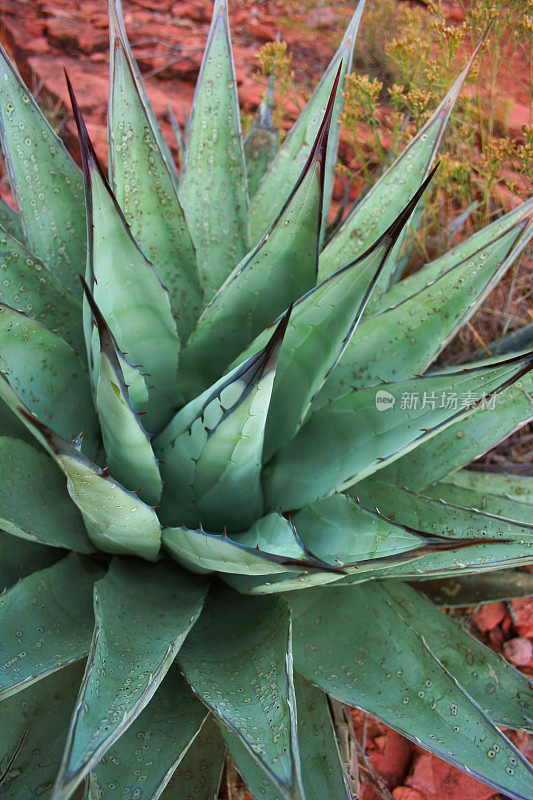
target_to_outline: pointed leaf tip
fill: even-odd
[[[304,167],[303,174],[305,174],[313,162],[318,161],[321,166],[321,190],[323,190],[323,186],[325,175],[325,162],[330,129],[332,121],[334,107],[343,65],[341,59],[331,91],[326,108],[325,113],[310,153],[306,166]]]
[[[292,302],[287,311],[282,317],[269,341],[265,347],[262,355],[263,365],[261,374],[264,375],[268,370],[276,367],[279,356],[294,304]]]
[[[411,199],[400,214],[383,235],[383,238],[388,237],[395,238],[406,224],[428,186],[431,182],[441,163],[437,162],[433,167]]]
[[[83,170],[87,181],[91,168],[96,168],[107,185],[107,180],[104,173],[97,156],[90,138],[75,94],[67,71],[64,67],[64,73],[78,134]]]

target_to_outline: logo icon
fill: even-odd
[[[396,399],[393,395],[388,392],[384,390],[379,390],[376,394],[375,403],[378,411],[385,411],[393,408],[396,401]]]

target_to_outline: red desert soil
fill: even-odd
[[[107,12],[105,0],[0,0],[0,39],[17,63],[24,80],[64,125],[64,135],[75,154],[77,147],[63,71],[68,70],[100,159],[106,163],[106,111],[108,68]],[[124,0],[126,25],[157,116],[163,123],[164,136],[173,147],[173,138],[166,112],[169,103],[180,122],[189,111],[213,5],[202,0]],[[292,52],[297,83],[310,90],[334,52],[351,11],[349,4],[313,5],[281,0],[260,3],[249,0],[232,0],[230,12],[237,80],[241,105],[248,113],[257,110],[262,85],[252,76],[257,69],[257,50],[264,42],[275,40],[278,32]],[[358,712],[352,714],[359,741],[363,743],[366,759],[359,764],[361,800],[484,800],[501,797],[482,784],[407,741],[404,737]],[[501,652],[519,669],[533,677],[533,598],[505,603],[492,603],[472,611],[473,631],[493,649]],[[511,117],[513,132],[528,121],[527,106],[522,97],[515,96]],[[525,755],[533,762],[533,742],[524,734],[509,733]],[[461,7],[449,3],[449,20],[462,21]],[[512,85],[504,87],[507,93],[514,91]]]

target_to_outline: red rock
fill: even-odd
[[[408,769],[413,749],[411,743],[395,731],[387,729],[385,733],[374,738],[368,751],[368,755],[374,768],[384,780],[389,790],[399,784],[403,779]]]
[[[518,666],[524,666],[528,664],[533,657],[533,644],[530,639],[522,637],[516,637],[507,641],[503,645],[503,652],[506,658],[514,664]]]
[[[266,42],[275,40],[276,36],[276,32],[275,28],[260,22],[250,21],[247,27],[248,31],[257,39],[260,41]]]
[[[400,786],[395,788],[392,792],[392,797],[396,800],[425,800],[426,796],[422,794],[417,790],[410,787],[404,786]]]
[[[311,10],[308,15],[309,24],[313,27],[323,29],[335,27],[339,25],[342,21],[340,16],[338,13],[328,6],[317,8]]]
[[[448,20],[459,22],[463,22],[466,17],[464,8],[460,4],[456,4],[447,9],[446,16]]]
[[[405,785],[417,790],[421,794],[429,800],[479,800],[487,800],[494,796],[494,790],[436,757],[421,750],[416,756],[410,776],[404,781]]]
[[[533,638],[533,598],[522,598],[510,601],[514,610],[516,621],[514,624],[514,629],[518,635]]]
[[[43,36],[40,36],[32,39],[28,42],[28,47],[32,52],[37,53],[45,53],[50,50],[50,46],[49,42],[47,38]]]
[[[506,608],[504,602],[494,602],[482,605],[475,615],[474,620],[476,627],[482,632],[487,632],[493,629],[502,621],[506,614]]]
[[[506,638],[501,628],[498,626],[489,632],[489,639],[496,649],[500,650],[506,640]]]
[[[509,615],[507,614],[500,626],[503,632],[506,636],[510,635],[511,630],[512,626],[512,621]]]

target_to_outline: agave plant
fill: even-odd
[[[217,0],[184,147],[183,169],[178,176],[129,49],[118,0],[110,3],[109,179],[100,168],[71,89],[83,163],[81,173],[45,120],[6,56],[1,55],[0,134],[17,210],[1,205],[0,416],[1,633],[0,638],[1,797],[103,800],[207,800],[216,798],[227,751],[256,800],[348,800],[352,795],[337,741],[344,738],[336,702],[363,709],[431,751],[514,798],[533,798],[533,769],[500,728],[533,731],[530,681],[460,627],[433,603],[476,602],[531,592],[531,577],[511,568],[533,563],[533,479],[464,470],[465,465],[532,417],[532,331],[494,345],[497,355],[454,368],[429,368],[533,234],[532,199],[404,280],[398,280],[408,236],[469,63],[427,124],[332,234],[326,226],[336,158],[344,76],[350,71],[362,0],[337,52],[300,117],[280,147],[265,103],[243,144],[225,0]]]

